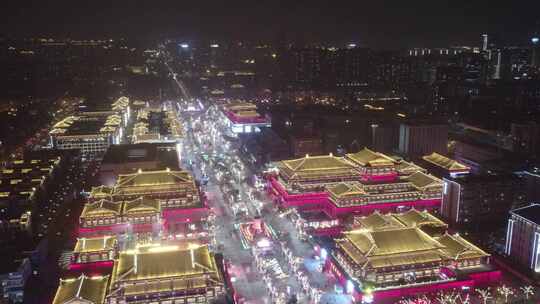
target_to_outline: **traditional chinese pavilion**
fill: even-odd
[[[452,234],[446,231],[446,224],[434,216],[425,211],[418,211],[413,209],[401,214],[383,214],[376,212],[368,216],[357,217],[354,221],[355,229],[344,233],[344,237],[336,240],[336,247],[328,264],[328,269],[344,281],[356,282],[356,286],[369,286],[375,290],[401,289],[413,286],[429,285],[466,279],[468,285],[479,277],[476,273],[490,273],[489,259],[490,255],[457,234]],[[497,272],[493,278],[498,278],[501,274]]]
[[[209,251],[207,246],[188,245],[185,249],[178,246],[165,246],[160,245],[154,246],[140,247],[132,251],[121,252],[113,267],[110,287],[107,297],[107,303],[150,303],[154,302],[165,303],[209,303],[225,292],[223,274],[217,265],[215,256]]]
[[[105,303],[105,297],[107,290],[109,280],[109,276],[96,276],[90,277],[83,274],[76,278],[60,279],[60,283],[52,303],[55,304],[81,303],[90,304],[101,304]]]
[[[117,239],[112,236],[102,236],[104,237],[86,238],[78,238],[72,256],[72,265],[83,264],[90,264],[106,262],[110,262],[114,259],[117,248]]]
[[[441,180],[429,174],[423,169],[412,163],[396,160],[388,156],[364,148],[359,152],[341,157],[331,155],[315,156],[308,156],[298,159],[282,161],[277,164],[278,173],[269,176],[269,189],[278,203],[286,207],[294,207],[303,210],[318,210],[323,211],[331,218],[335,218],[341,215],[353,213],[368,214],[376,210],[389,212],[414,207],[418,209],[437,209],[440,205],[443,185]]]
[[[113,187],[100,186],[92,189],[89,202],[84,208],[80,217],[80,234],[87,236],[119,234],[128,232],[143,233],[152,233],[162,230],[164,235],[182,239],[195,239],[208,236],[207,221],[211,214],[204,197],[200,192],[191,175],[185,171],[160,170],[121,175]]]

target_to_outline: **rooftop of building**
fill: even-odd
[[[102,166],[118,164],[126,165],[130,163],[151,162],[156,162],[156,170],[162,170],[168,168],[179,169],[178,158],[175,144],[169,143],[140,143],[138,144],[111,145],[105,154],[102,162]]]
[[[379,216],[366,219],[371,222],[371,228],[362,228],[344,233],[344,239],[337,240],[337,246],[357,264],[362,265],[368,263],[374,268],[426,263],[427,262],[437,262],[445,260],[459,260],[463,259],[487,257],[489,254],[462,238],[457,234],[446,233],[441,236],[431,236],[418,227],[399,226],[393,219],[389,221]]]
[[[420,188],[425,188],[431,186],[433,186],[442,185],[442,181],[436,177],[432,175],[422,172],[416,172],[405,178],[403,179],[414,185],[415,187]]]
[[[146,171],[139,170],[138,172],[130,174],[122,174],[118,176],[116,188],[135,187],[157,186],[172,185],[183,183],[193,183],[194,181],[190,173],[186,171],[176,170],[171,170],[168,168],[164,170]]]
[[[440,168],[447,170],[451,172],[462,171],[470,171],[471,168],[465,165],[460,163],[457,161],[449,158],[443,155],[433,152],[432,154],[423,156],[422,159]]]
[[[355,153],[346,154],[346,157],[359,164],[362,166],[378,167],[381,166],[392,166],[398,162],[390,157],[378,152],[375,152],[367,148],[365,148]]]
[[[31,153],[22,158],[7,162],[5,166],[0,169],[0,200],[17,198],[18,199],[25,199],[31,197],[40,186],[44,183],[46,179],[50,177],[52,172],[60,163],[62,158],[59,153]]]
[[[537,225],[540,225],[540,204],[535,203],[524,207],[512,210],[511,213],[515,215],[519,216]]]
[[[119,127],[122,122],[122,117],[115,111],[108,109],[92,110],[86,107],[83,112],[80,112],[75,115],[69,116],[55,123],[49,133],[52,135],[63,136],[73,136],[92,135],[105,134],[113,132]]]
[[[120,215],[122,210],[122,202],[113,202],[105,199],[101,199],[101,200],[90,203],[86,203],[81,213],[81,217],[97,217],[115,215]]]
[[[413,208],[403,213],[394,213],[382,214],[377,211],[367,216],[354,217],[355,224],[363,228],[374,230],[383,230],[391,228],[403,228],[407,227],[409,228],[420,227],[428,225],[436,227],[442,227],[446,228],[448,225],[427,211],[420,211]]]
[[[206,286],[206,276],[210,280],[217,282],[223,282],[222,276],[217,266],[215,258],[206,245],[203,246],[199,245],[189,244],[187,245],[151,245],[138,248],[134,250],[121,252],[118,259],[114,261],[114,266],[112,272],[112,285],[121,281],[133,281],[155,279],[167,279],[184,278],[188,281],[193,279],[193,283],[204,281],[204,286]],[[182,289],[189,288],[189,283],[185,282],[186,286]]]
[[[223,108],[228,111],[237,112],[252,111],[256,111],[257,107],[255,104],[249,102],[245,102],[238,101],[225,104],[223,106]]]
[[[160,202],[154,199],[141,197],[130,201],[124,202],[123,207],[123,211],[122,209],[123,214],[135,214],[153,212],[161,212],[161,207]]]
[[[335,171],[343,173],[354,173],[354,165],[342,157],[338,157],[331,155],[311,156],[307,155],[302,158],[282,161],[278,162],[278,166],[282,172],[291,178],[297,177],[304,178],[323,176],[327,175],[329,171]]]
[[[117,241],[116,237],[110,236],[102,236],[104,237],[86,238],[78,238],[75,247],[73,251],[76,253],[92,252],[97,251],[105,251],[112,250],[115,248]]]
[[[344,183],[339,183],[328,187],[326,188],[329,193],[333,196],[341,198],[354,197],[361,195],[365,195],[367,194],[365,190],[363,188],[362,184],[358,182],[351,183],[347,183],[343,182]]]
[[[76,303],[92,303],[101,304],[105,302],[105,297],[109,280],[109,276],[99,276],[89,277],[83,274],[76,278],[60,279],[60,283],[53,301],[52,304]]]
[[[418,228],[412,227],[401,228],[367,231],[362,230],[347,232],[345,236],[354,246],[363,253],[373,256],[388,255],[404,254],[412,252],[436,250],[443,247],[440,243],[430,237]]]

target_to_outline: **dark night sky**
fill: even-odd
[[[166,1],[114,0],[105,1],[69,0],[43,0],[39,1],[13,0],[2,0],[0,16],[7,26],[0,26],[0,34],[10,36],[51,35],[84,38],[117,37],[130,37],[155,38],[169,37],[233,39],[256,39],[275,40],[281,37],[291,40],[345,42],[352,41],[377,48],[421,46],[446,46],[452,44],[477,44],[482,32],[495,33],[505,42],[524,44],[538,25],[540,18],[540,1],[498,0],[431,0],[393,1],[385,0],[325,1],[319,0],[305,1],[301,0],[275,1],[253,0],[249,1],[219,0]]]

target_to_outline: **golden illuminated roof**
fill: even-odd
[[[413,252],[413,253],[390,256],[373,257],[369,259],[370,265],[374,268],[386,267],[391,266],[398,266],[416,264],[420,264],[434,262],[438,262],[444,260],[439,253],[435,251],[429,251],[425,252]]]
[[[447,233],[439,238],[438,237],[438,241],[446,247],[441,251],[450,258],[457,260],[462,259],[478,258],[490,256],[490,255],[478,247],[467,241],[457,234],[451,235]]]
[[[81,214],[81,217],[97,217],[104,216],[119,215],[122,209],[122,202],[113,202],[103,199],[92,203],[88,203],[85,205]]]
[[[429,186],[442,185],[442,181],[439,179],[431,175],[421,172],[417,172],[405,178],[407,179],[406,180],[412,183],[415,187],[420,188],[425,188]]]
[[[235,113],[237,115],[243,117],[256,117],[261,116],[254,110],[250,110],[246,111],[239,111]]]
[[[424,172],[424,174],[427,170],[411,162],[409,162],[402,160],[396,165],[396,170],[401,174],[408,175],[412,174],[416,172]]]
[[[360,224],[363,229],[375,230],[390,229],[396,228],[403,227],[403,224],[396,220],[393,216],[379,213],[380,212],[376,211],[368,216],[360,217],[355,217],[355,223]]]
[[[186,171],[173,171],[166,169],[167,170],[153,171],[140,171],[136,173],[123,175],[119,175],[117,185],[117,187],[144,186],[167,185],[171,185],[188,182],[193,182],[191,175]]]
[[[370,166],[374,167],[381,166],[393,166],[396,162],[395,160],[381,153],[375,152],[367,148],[365,148],[360,151],[355,153],[347,154],[346,153],[346,157],[359,164],[363,166]]]
[[[208,276],[212,279],[218,281],[222,281],[214,256],[208,249],[206,245],[202,246],[189,244],[188,248],[181,248],[178,246],[165,246],[161,245],[139,248],[132,251],[121,252],[118,259],[115,261],[112,273],[112,283],[114,284],[119,281],[130,281],[156,279],[193,278]]]
[[[441,260],[438,250],[444,246],[418,228],[394,228],[396,229],[379,230],[361,229],[345,233],[345,238],[337,241],[338,246],[357,264],[361,265],[369,263],[373,267],[382,267],[407,264],[411,261],[417,260],[422,261],[434,261]]]
[[[52,304],[77,303],[101,304],[104,303],[109,277],[110,276],[104,276],[88,277],[83,274],[77,278],[65,279],[61,279]]]
[[[408,227],[419,227],[425,225],[430,225],[442,227],[446,227],[448,225],[436,217],[432,215],[427,211],[419,211],[415,209],[411,209],[406,212],[399,214],[393,214],[393,216],[401,222]]]
[[[464,165],[454,160],[442,155],[435,152],[434,153],[422,157],[424,160],[430,163],[447,170],[452,171],[469,171],[470,167]]]
[[[243,102],[232,102],[224,105],[223,108],[229,111],[237,112],[240,111],[256,111],[257,106],[251,103]]]
[[[160,212],[161,210],[159,201],[152,199],[140,197],[140,198],[130,201],[124,202],[123,209],[123,214],[148,213],[146,212]]]
[[[114,127],[109,126],[105,126],[105,127],[100,128],[100,132],[105,133],[111,133],[116,131],[116,128]]]
[[[102,185],[97,187],[92,187],[90,194],[91,197],[97,199],[110,198],[114,191],[114,188]]]
[[[53,129],[48,133],[53,134],[63,134],[67,132],[67,129],[63,128],[55,128]]]
[[[302,158],[282,161],[278,164],[279,169],[286,175],[290,177],[302,177],[307,178],[311,177],[339,175],[355,173],[356,172],[353,164],[341,157],[338,157],[331,155],[313,156],[307,156]]]
[[[342,198],[347,197],[354,197],[360,195],[365,195],[366,193],[360,183],[346,183],[342,182],[344,183],[340,183],[327,187],[328,192],[332,195],[336,197]]]
[[[418,226],[429,224],[434,224],[446,228],[446,224],[426,212],[420,212],[413,209],[403,214],[388,214],[384,215],[376,212],[366,217],[355,218],[355,223],[360,224],[360,228],[355,230],[344,233],[344,238],[336,241],[337,246],[356,264],[362,267],[368,265],[374,268],[431,262],[481,258],[490,255],[458,235],[445,234],[437,237],[431,236],[422,230]]]
[[[113,250],[116,244],[116,238],[111,236],[103,236],[105,237],[85,238],[78,238],[76,245],[73,251],[77,253],[98,251]]]
[[[419,229],[413,228],[404,228],[406,229],[401,229],[378,231],[371,232],[370,235],[374,242],[376,248],[372,254],[373,255],[404,254],[402,253],[430,250],[442,247],[439,243],[433,240],[426,234]]]
[[[129,104],[129,98],[124,96],[123,96],[119,98],[113,103],[112,104],[112,109],[116,111],[117,110],[122,110],[126,108]]]

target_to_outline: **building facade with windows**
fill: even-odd
[[[540,272],[540,204],[531,204],[531,205],[510,211],[510,216],[507,227],[505,252],[512,260],[520,265],[525,269],[529,269],[532,273],[537,274]]]

